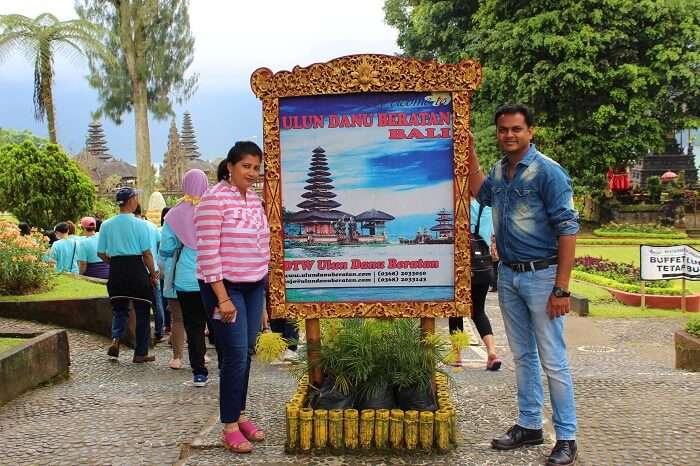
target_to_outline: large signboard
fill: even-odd
[[[280,100],[281,134],[280,138],[286,296],[288,302],[396,301],[450,301],[454,299],[454,252],[452,109],[450,93],[373,93],[364,94],[286,98]]]
[[[468,316],[471,310],[470,285],[468,162],[470,147],[470,96],[481,80],[481,68],[477,62],[467,61],[452,65],[379,55],[355,55],[275,74],[263,67],[252,74],[251,88],[263,102],[266,211],[271,229],[271,264],[268,300],[274,317],[421,317]]]
[[[643,245],[640,248],[640,263],[641,279],[651,281],[683,278],[693,280],[700,280],[700,252],[690,246],[684,245],[666,247]]]

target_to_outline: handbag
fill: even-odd
[[[161,270],[164,270],[163,277],[163,292],[168,294],[175,293],[175,289],[174,280],[175,282],[176,269],[179,258],[184,245],[181,244],[180,247],[176,248],[173,252],[171,259],[172,267],[161,267]]]
[[[478,213],[477,221],[474,232],[470,232],[471,262],[472,284],[490,284],[492,279],[493,270],[492,259],[490,252],[490,246],[479,234],[481,215],[484,209],[483,205],[480,205]]]

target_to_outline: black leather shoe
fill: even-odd
[[[119,355],[120,343],[119,339],[113,339],[111,345],[108,349],[107,353],[109,357],[114,359],[118,358]]]
[[[577,448],[575,440],[557,440],[555,445],[547,460],[546,465],[549,466],[570,466],[575,464],[577,456]]]
[[[500,450],[509,450],[528,445],[538,445],[544,442],[542,429],[530,429],[524,428],[516,424],[512,427],[503,435],[492,440],[492,448]]]

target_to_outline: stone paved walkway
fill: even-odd
[[[483,350],[475,346],[464,356],[471,361],[466,368],[452,373],[458,383],[452,395],[457,405],[461,440],[459,447],[447,455],[425,456],[418,454],[382,456],[284,455],[284,405],[295,384],[286,367],[255,365],[248,410],[266,431],[269,438],[248,456],[234,456],[222,448],[218,440],[220,426],[216,419],[216,376],[207,388],[191,387],[189,371],[172,371],[166,367],[169,349],[162,344],[155,350],[159,361],[154,365],[132,365],[129,350],[118,364],[108,362],[104,354],[106,339],[75,331],[69,333],[72,361],[70,381],[32,391],[0,408],[0,464],[173,464],[201,465],[226,464],[392,464],[539,465],[553,444],[551,425],[545,425],[549,440],[543,446],[502,453],[489,448],[490,437],[509,428],[516,416],[514,377],[494,294],[489,294],[488,307],[498,345],[507,364],[498,374],[483,371]],[[680,325],[676,319],[621,320],[569,317],[567,323],[569,350],[575,379],[580,429],[580,465],[700,465],[700,438],[697,434],[700,406],[700,375],[673,369],[672,333]],[[0,330],[32,330],[51,327],[0,318]]]

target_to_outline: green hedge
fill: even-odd
[[[593,274],[576,270],[572,270],[572,278],[601,286],[612,288],[622,291],[633,293],[640,293],[640,286],[632,284],[624,284],[608,278]],[[682,295],[682,290],[676,286],[669,288],[661,288],[645,287],[645,294],[652,295]]]
[[[597,229],[593,232],[596,236],[614,238],[639,238],[678,239],[684,239],[689,236],[685,233],[681,232],[675,233],[654,233],[634,232],[612,231],[607,231],[601,228],[602,229]]]
[[[656,246],[696,245],[700,245],[700,240],[696,239],[686,239],[650,238],[577,238],[577,245],[637,245],[648,244]]]

